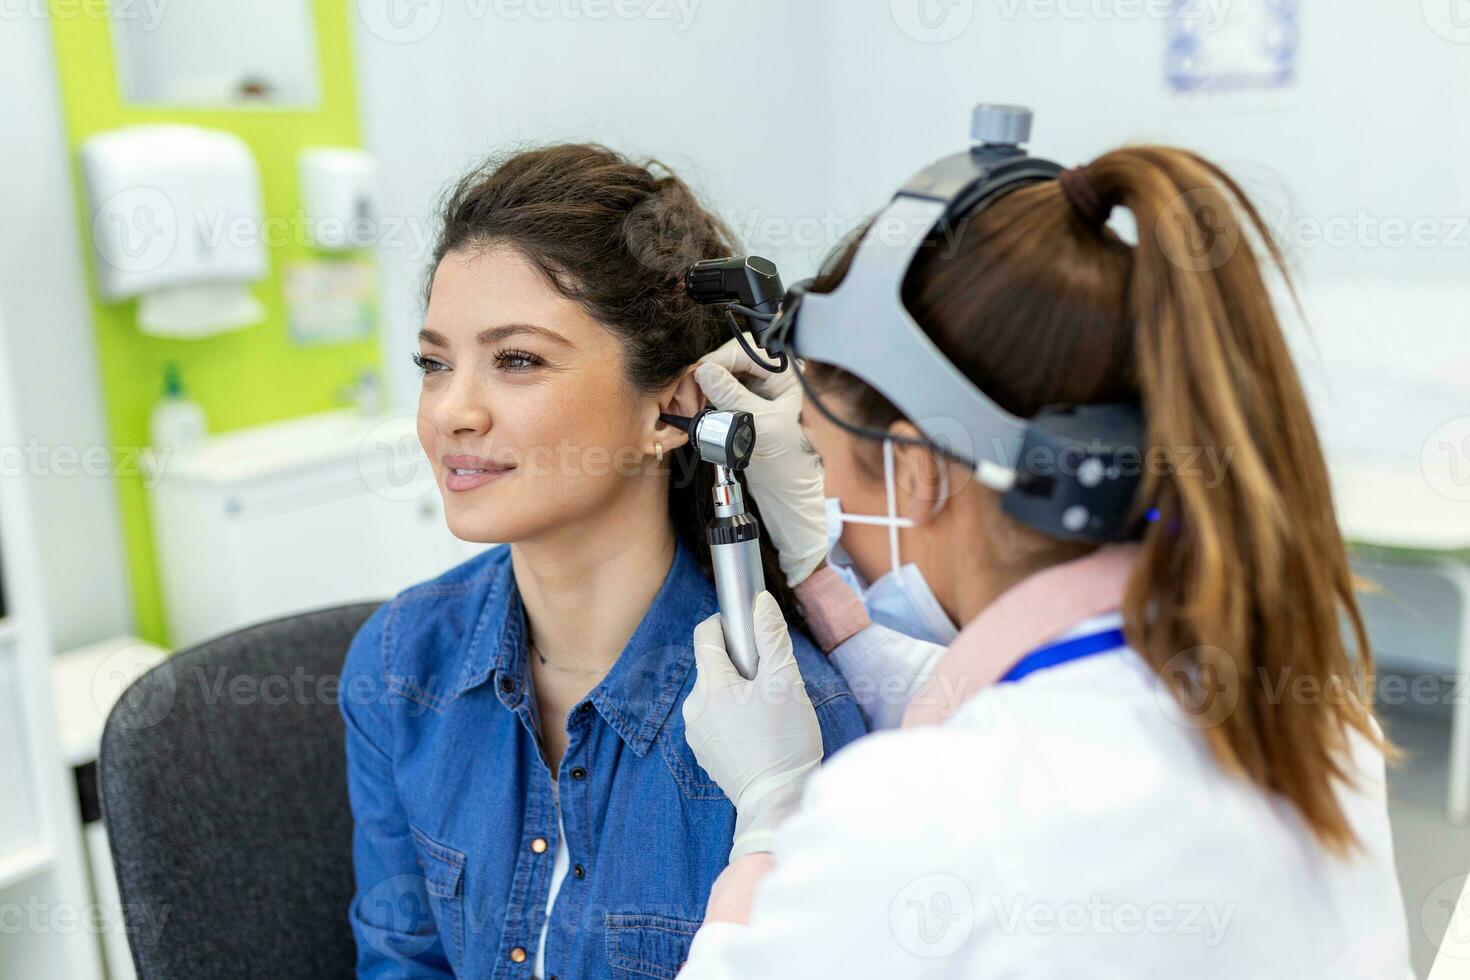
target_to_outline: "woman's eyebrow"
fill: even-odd
[[[489,345],[501,342],[514,336],[525,334],[532,334],[569,347],[573,346],[567,338],[556,332],[546,328],[530,324],[507,324],[484,329],[477,334],[476,341],[479,345]],[[434,346],[449,348],[450,344],[444,335],[430,328],[422,328],[418,335],[419,341]]]

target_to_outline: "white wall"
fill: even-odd
[[[779,259],[788,280],[808,274],[841,233],[882,204],[900,182],[926,162],[966,144],[969,107],[978,101],[1019,101],[1037,110],[1033,149],[1064,162],[1080,162],[1126,142],[1166,141],[1201,150],[1239,176],[1286,235],[1290,259],[1308,295],[1313,335],[1295,337],[1317,397],[1344,442],[1360,443],[1390,393],[1367,398],[1359,374],[1398,392],[1407,382],[1385,376],[1385,366],[1433,389],[1413,411],[1415,432],[1393,425],[1390,435],[1416,447],[1446,412],[1470,410],[1453,389],[1470,373],[1470,331],[1465,331],[1470,228],[1456,228],[1470,207],[1470,44],[1452,42],[1431,29],[1426,11],[1438,2],[1346,5],[1302,0],[1298,81],[1281,95],[1174,96],[1163,83],[1166,20],[1119,0],[702,0],[684,32],[658,20],[498,17],[496,3],[445,0],[436,26],[421,40],[400,34],[393,44],[359,24],[362,107],[369,145],[383,158],[390,211],[425,218],[434,192],[474,156],[519,140],[600,139],[620,149],[655,152],[690,172],[718,208],[752,231],[746,243]],[[412,406],[418,381],[404,362],[421,312],[416,293],[424,255],[399,248],[384,256],[391,383],[397,405]],[[918,3],[970,21],[958,37],[926,44],[898,26]],[[1379,240],[1386,223],[1433,218],[1441,245],[1389,247]],[[1362,223],[1340,247],[1292,230],[1300,218],[1319,229],[1330,221]],[[568,10],[549,0],[527,0],[508,9]]]
[[[24,442],[19,448],[33,480],[31,495],[43,545],[42,562],[50,632],[59,650],[133,630],[130,595],[126,577],[114,480],[110,473],[87,473],[79,462],[90,448],[111,446],[104,419],[88,287],[79,243],[49,23],[42,17],[15,14],[35,6],[12,7],[0,24],[0,92],[6,92],[6,138],[0,140],[0,300],[13,363],[8,373],[0,373],[0,384],[13,386],[25,438],[47,451],[32,455]],[[17,463],[16,447],[2,447],[0,454],[0,479]]]
[[[1416,455],[1440,422],[1470,414],[1470,118],[1470,31],[1456,44],[1430,27],[1439,0],[1388,4],[1303,0],[1297,83],[1277,97],[1248,94],[1177,97],[1162,83],[1167,22],[1156,17],[1124,16],[1127,0],[956,0],[953,17],[974,10],[968,29],[948,43],[921,43],[896,28],[892,10],[926,0],[823,0],[825,29],[822,104],[831,118],[824,165],[826,200],[840,210],[860,212],[880,206],[885,192],[932,158],[955,150],[970,106],[977,101],[1022,102],[1037,110],[1032,149],[1071,165],[1128,142],[1181,144],[1212,157],[1243,181],[1275,228],[1286,230],[1284,245],[1307,304],[1308,332],[1295,326],[1292,337],[1330,445],[1354,450]],[[1429,218],[1439,246],[1391,245],[1390,226]],[[1326,243],[1311,230],[1357,226],[1340,245]]]
[[[821,198],[824,172],[814,164],[820,152],[822,126],[807,132],[793,123],[815,103],[822,63],[810,56],[810,39],[824,30],[820,5],[782,0],[696,1],[693,19],[681,21],[676,0],[649,5],[650,16],[627,20],[496,15],[496,4],[449,1],[427,7],[442,13],[422,38],[415,29],[396,35],[375,19],[360,19],[356,31],[361,110],[367,144],[380,157],[387,221],[425,223],[443,186],[481,157],[517,144],[580,140],[600,141],[629,154],[655,156],[689,179],[748,242],[783,262],[801,257],[805,250],[763,240],[760,227],[767,216],[794,214]],[[408,360],[422,315],[420,288],[429,232],[397,238],[392,238],[381,257],[390,387],[396,404],[406,409],[416,404],[418,380]],[[526,9],[556,9],[549,2],[533,0]]]

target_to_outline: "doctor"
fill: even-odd
[[[727,350],[696,375],[716,405],[761,408],[760,439],[787,462],[753,461],[749,479],[773,539],[801,559],[788,568],[813,629],[857,688],[883,682],[903,727],[858,741],[820,768],[821,736],[793,663],[785,624],[767,595],[756,600],[761,670],[749,683],[730,666],[717,617],[695,631],[699,678],[683,709],[696,758],[738,806],[735,842],[681,976],[689,980],[760,977],[1408,977],[1407,938],[1387,819],[1383,737],[1363,691],[1372,667],[1319,443],[1251,238],[1280,260],[1258,215],[1225,173],[1192,153],[1155,146],[1118,150],[1071,171],[1023,153],[1029,112],[983,105],[975,114],[979,145],[923,171],[815,283],[796,287],[762,344],[790,355],[792,378],[773,376]],[[842,653],[876,634],[863,605],[822,561],[816,471],[845,514],[884,514],[887,528],[850,523],[841,539],[863,577],[883,572],[884,531],[894,589],[950,643],[934,662],[912,651],[863,666]],[[1106,225],[1114,204],[1132,212],[1138,243],[1128,244]],[[804,470],[790,415],[799,402],[801,432],[822,461]],[[962,630],[945,636],[936,611]]]

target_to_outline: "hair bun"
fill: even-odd
[[[629,252],[641,267],[681,280],[688,267],[708,255],[718,238],[706,213],[689,187],[676,176],[663,176],[656,179],[650,193],[630,210],[623,224],[623,236]]]

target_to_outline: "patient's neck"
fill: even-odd
[[[588,672],[609,670],[637,628],[667,576],[675,555],[675,537],[667,511],[667,481],[649,480],[650,485],[621,496],[589,522],[558,528],[553,534],[511,545],[512,564],[533,640],[540,655],[558,666]]]

